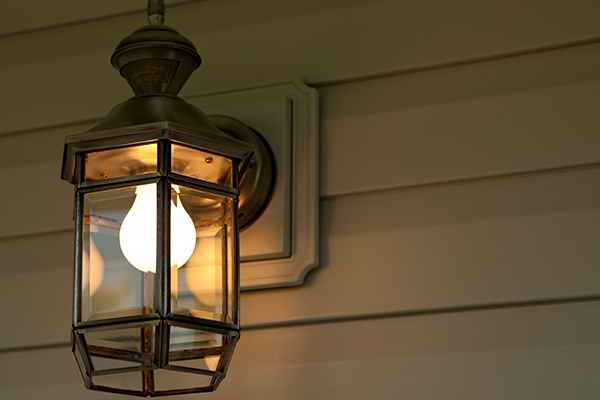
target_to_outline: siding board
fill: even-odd
[[[245,294],[242,322],[259,324],[277,320],[299,320],[312,317],[325,319],[343,315],[361,315],[492,303],[598,295],[600,248],[600,192],[598,185],[600,168],[569,173],[541,175],[518,179],[496,180],[474,184],[445,185],[435,188],[394,191],[386,194],[357,196],[321,202],[321,265],[309,274],[303,288],[275,291],[258,291]]]
[[[322,112],[322,156],[321,195],[326,196],[382,190],[441,182],[548,169],[600,162],[600,114],[594,110],[600,109],[600,45],[589,45],[570,49],[426,72],[328,87],[321,90]]]
[[[86,123],[35,131],[0,137],[0,172],[3,186],[7,190],[0,190],[0,217],[3,221],[0,225],[0,238],[7,238],[48,233],[73,229],[73,209],[74,195],[73,186],[60,179],[63,148],[65,136],[86,131],[94,125]]]
[[[290,1],[285,8],[276,0],[254,1],[198,2],[169,11],[167,22],[196,43],[205,62],[201,70],[190,79],[183,93],[195,96],[208,90],[300,75],[311,85],[367,77],[478,59],[510,53],[549,47],[581,40],[600,39],[600,4],[589,0],[541,0],[489,2],[429,0],[409,3],[397,1]],[[107,113],[114,104],[131,96],[127,86],[109,66],[109,58],[117,43],[136,28],[146,23],[138,14],[132,16],[61,28],[42,33],[3,38],[0,43],[6,56],[0,62],[0,84],[11,107],[0,107],[1,132],[11,132],[28,128],[96,118]]]
[[[20,32],[25,32],[33,30],[52,29],[52,27],[70,24],[85,23],[91,20],[114,17],[124,13],[138,12],[139,16],[145,15],[145,4],[141,2],[124,2],[120,0],[104,0],[100,2],[90,2],[84,6],[77,0],[61,0],[60,8],[50,2],[35,0],[21,0],[17,2],[7,2],[3,6],[3,12],[11,17],[4,19],[0,29],[0,35],[13,35]],[[178,2],[172,0],[165,0],[167,6]]]

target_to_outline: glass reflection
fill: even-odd
[[[179,196],[180,200],[194,222],[196,241],[193,252],[183,268],[171,268],[172,308],[175,312],[222,321],[227,320],[222,314],[227,314],[228,304],[228,293],[224,291],[230,273],[227,267],[231,258],[231,247],[227,239],[227,233],[231,218],[231,199],[209,194],[181,186]]]
[[[121,226],[135,199],[136,187],[101,191],[84,195],[84,213],[81,299],[83,321],[151,313],[154,307],[154,274],[140,271],[132,266],[123,253],[119,244],[119,233]]]

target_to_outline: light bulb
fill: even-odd
[[[136,189],[136,198],[130,210],[124,219],[120,229],[119,238],[121,249],[126,259],[137,269],[143,272],[156,272],[157,213],[157,201],[156,184],[140,185]],[[194,251],[196,240],[196,233],[193,221],[181,203],[177,194],[175,202],[171,201],[171,267],[175,266],[180,267],[186,263]],[[173,187],[178,193],[178,187]]]

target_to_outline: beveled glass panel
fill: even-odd
[[[169,355],[169,365],[179,366],[214,372],[216,371],[221,357],[229,340],[230,337],[215,333],[172,326],[170,332]]]
[[[172,172],[198,179],[230,187],[232,186],[232,164],[231,160],[218,155],[206,152],[196,149],[174,144],[172,146]]]
[[[73,350],[79,370],[83,379],[85,380],[87,373],[85,365],[83,358],[84,350],[80,348],[79,344],[76,340],[75,343],[75,347]]]
[[[174,312],[227,322],[223,315],[228,307],[227,298],[228,264],[231,254],[230,243],[227,239],[228,225],[231,220],[231,199],[209,194],[181,186],[173,186],[172,199],[180,210],[172,212],[172,236],[173,242],[172,255],[176,252],[184,256],[177,256],[178,261],[171,266],[171,274],[172,309]],[[177,227],[175,223],[176,219],[186,220],[185,224],[189,225],[188,217],[194,229],[182,229],[183,222]],[[183,216],[173,218],[177,212]],[[176,246],[183,248],[185,243],[185,249],[176,250]]]
[[[142,374],[145,372],[130,372],[126,373],[105,375],[100,375],[92,377],[92,383],[96,385],[101,386],[120,389],[133,390],[141,392],[143,389],[143,385]]]
[[[232,218],[234,214],[234,205],[232,201],[227,204],[227,217],[225,226],[227,231],[227,257],[225,265],[226,271],[227,290],[226,294],[227,294],[225,301],[227,308],[225,312],[230,320],[235,323],[239,323],[235,314],[237,313],[237,304],[235,304],[234,286],[235,272],[234,270],[237,257],[234,246],[234,236],[237,241],[238,237],[235,233]]]
[[[89,153],[86,155],[85,174],[85,181],[92,181],[136,175],[149,173],[157,171],[157,143],[125,147]]]
[[[210,385],[213,378],[209,376],[183,372],[159,369],[154,371],[154,386],[157,393],[175,390],[181,390],[193,388],[206,388]]]
[[[136,367],[150,365],[154,364],[154,355],[155,328],[154,326],[143,327],[113,330],[95,331],[84,333],[89,353],[91,357],[94,371],[101,371],[127,367]]]
[[[138,214],[144,215],[142,196],[139,192],[156,184],[134,187],[101,191],[85,194],[84,199],[83,244],[81,300],[82,317],[83,321],[151,313],[154,309],[154,294],[155,276],[154,272],[132,264],[130,254],[127,258],[122,249],[124,241],[121,232],[124,224],[133,225],[141,234],[132,233],[134,239],[142,239],[143,249],[137,249],[147,256],[156,242],[156,229],[150,229],[131,220]],[[154,210],[149,212],[150,216],[144,219],[147,224],[153,217],[156,222],[156,205],[154,201]],[[137,211],[132,213],[133,204],[137,204]],[[156,255],[148,257],[155,260]]]

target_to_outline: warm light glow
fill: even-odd
[[[123,221],[119,235],[121,249],[125,257],[134,267],[143,272],[156,272],[157,212],[157,203],[156,184],[149,184],[136,187],[136,198],[133,205]],[[175,266],[180,267],[186,263],[194,251],[196,240],[195,228],[191,218],[181,203],[177,194],[175,202],[171,201],[171,267]],[[178,193],[178,187],[173,187]]]
[[[216,269],[214,265],[194,266],[187,265],[185,269],[185,275],[186,283],[190,292],[199,302],[214,309],[214,308],[217,303],[216,295],[217,285]]]
[[[197,251],[192,260],[183,270],[187,287],[191,294],[201,303],[216,312],[222,312],[221,299],[221,295],[222,272],[221,268],[222,262],[221,257],[222,239],[221,235],[223,231],[221,227],[216,227],[212,228],[206,228],[199,232],[199,238]]]
[[[89,285],[90,291],[90,296],[94,295],[98,290],[103,282],[105,271],[104,261],[102,256],[94,241],[92,240],[90,234],[90,251],[89,253],[84,249],[83,253],[82,284],[84,291]]]

